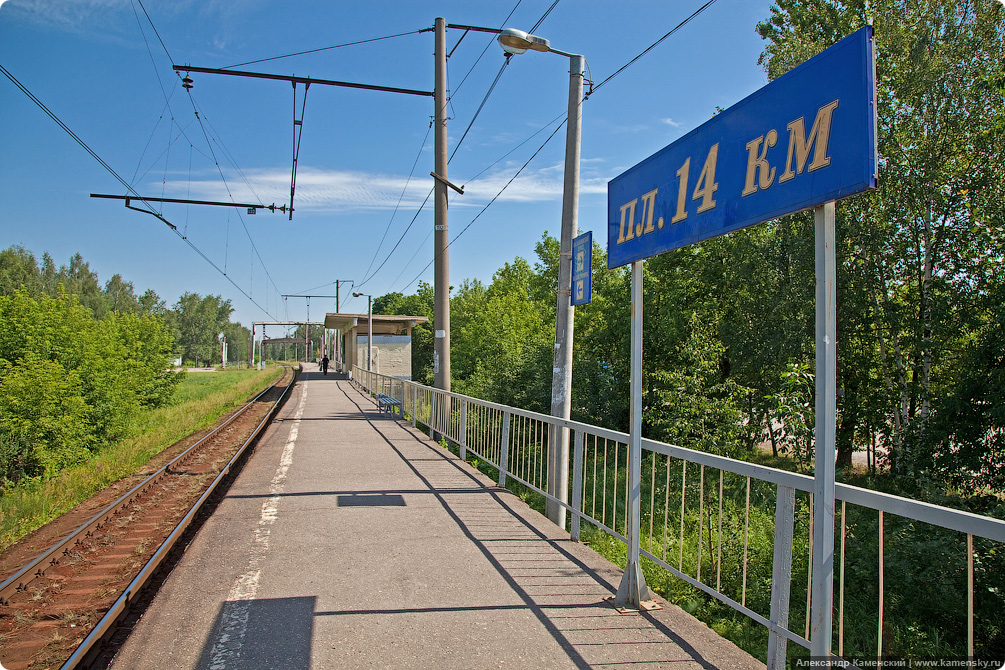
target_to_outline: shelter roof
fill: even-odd
[[[419,324],[429,322],[428,317],[407,315],[384,315],[372,314],[373,334],[400,334],[408,331]],[[368,317],[366,313],[360,314],[338,313],[327,313],[324,322],[325,328],[349,331],[355,328],[366,331]]]

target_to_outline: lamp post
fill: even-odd
[[[548,40],[516,29],[502,30],[496,40],[507,54],[521,54],[529,50],[555,53],[570,58],[570,75],[563,200],[556,315],[556,330],[554,350],[551,412],[552,416],[569,419],[571,415],[571,391],[573,347],[574,309],[571,303],[572,255],[572,240],[577,234],[580,169],[581,125],[585,58],[581,55],[567,53],[551,48]],[[569,430],[563,427],[558,433],[549,454],[549,493],[562,501],[568,501]],[[566,521],[566,508],[549,499],[546,504],[547,517],[564,529]]]
[[[371,372],[372,354],[372,295],[359,292],[354,292],[353,297],[360,297],[365,295],[368,299],[368,332],[367,371]]]

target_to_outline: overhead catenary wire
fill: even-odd
[[[235,64],[224,66],[220,69],[227,69],[276,60],[296,56],[309,54],[346,47],[370,43],[384,40],[427,32],[428,28],[419,29],[385,36],[360,40],[334,45],[301,51],[277,56],[263,58]]]
[[[195,101],[190,88],[186,87],[189,94],[189,100],[192,105],[195,118],[199,124],[208,149],[212,157],[211,159],[215,165],[226,188],[232,203],[234,198],[226,179],[224,175],[212,143],[203,121],[204,114],[201,115]],[[243,218],[238,211],[238,216],[247,237],[252,248],[254,254],[258,259],[261,264],[262,268],[265,273],[269,283],[271,283],[274,289],[278,292],[279,288],[275,283],[258,250]],[[143,6],[141,1],[137,0],[143,10],[152,29],[157,36],[160,43],[165,54],[172,63],[173,61],[171,55],[165,44],[161,38],[152,19]],[[233,159],[232,155],[221,141],[219,143],[224,154],[231,161],[238,173],[249,187],[257,199],[258,195],[236,163]],[[164,90],[162,85],[162,93],[164,96],[166,105],[171,114],[171,119],[172,123],[177,124],[174,118],[174,114],[170,104],[170,98]],[[144,34],[144,38],[156,75],[156,65],[151,50]],[[207,117],[206,124],[212,126]],[[194,147],[194,142],[190,141],[190,147]],[[182,134],[188,139],[187,135],[183,130]],[[158,216],[160,218],[167,223],[167,220],[162,217]],[[140,25],[141,34],[143,32],[142,25]],[[157,74],[158,82],[160,79],[159,74]],[[253,267],[252,269],[252,282],[253,280]],[[229,276],[223,271],[224,276]],[[182,237],[187,238],[187,234]],[[229,234],[228,236],[228,246],[229,244]],[[177,72],[175,76],[179,76]],[[207,159],[211,158],[207,155]],[[180,124],[177,125],[181,128]]]
[[[139,197],[138,193],[124,179],[53,112],[1,64],[0,71],[75,141],[113,177],[130,192]],[[148,205],[149,211],[133,207],[131,209],[151,214],[163,222],[194,251],[222,275],[243,295],[253,304],[270,316],[274,317],[231,278],[226,274],[189,239],[182,234],[177,228],[161,215]]]

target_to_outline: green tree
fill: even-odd
[[[142,310],[141,305],[135,294],[133,284],[122,279],[121,275],[115,274],[105,283],[104,292],[108,309],[117,313],[123,313],[128,312],[137,313]]]
[[[962,0],[884,0],[867,4],[861,0],[780,0],[758,30],[767,43],[761,59],[771,77],[778,76],[872,19],[878,44],[877,66],[880,169],[878,190],[839,205],[839,322],[856,324],[857,338],[846,328],[838,351],[842,361],[839,381],[846,392],[843,411],[866,412],[865,425],[881,413],[895,474],[917,473],[932,460],[925,446],[934,407],[959,370],[961,345],[966,339],[979,276],[1002,261],[1001,247],[988,247],[989,228],[1000,227],[1002,204],[987,195],[1003,193],[1003,169],[1005,26],[1001,7]],[[853,429],[857,421],[841,422],[844,430]]]
[[[185,293],[178,300],[169,314],[168,319],[175,331],[176,343],[184,358],[196,364],[202,363],[207,365],[220,358],[219,343],[219,336],[229,322],[229,318],[233,311],[230,300],[225,300],[219,295],[209,295],[204,297],[194,293]]]

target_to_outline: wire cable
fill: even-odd
[[[565,120],[552,131],[552,132],[538,148],[499,191],[457,235],[448,243],[447,248],[454,244],[478,219],[502,194],[522,172],[529,164],[544,148],[561,128],[565,125]],[[432,265],[433,261],[430,261],[411,281],[402,288],[403,291],[408,288],[421,277],[424,272]]]
[[[593,87],[593,93],[622,72],[641,58],[646,54],[696,17],[718,0],[709,0],[696,10],[689,16],[678,24],[672,29],[612,74]]]
[[[448,160],[448,164],[453,159],[475,122],[502,76],[510,61],[508,54],[505,60],[495,78],[487,91],[469,123],[455,147]]]
[[[425,207],[433,193],[435,189],[430,190],[423,202],[418,209],[412,220],[402,234],[398,241],[378,268],[374,270],[370,276],[366,277],[359,283],[354,286],[361,287],[371,279],[383,268],[400,244]]]
[[[366,269],[362,274],[366,278],[387,236],[388,232],[407,190],[409,184],[414,173],[415,169],[424,149],[429,133],[432,129],[432,125],[430,125],[420,145],[420,148],[413,163],[411,170],[400,195],[381,239]]]
[[[146,17],[166,54],[171,62],[175,62],[171,56],[164,42],[156,28],[149,14],[143,5],[142,0],[136,0]]]
[[[427,28],[417,30],[379,37],[355,41],[341,44],[318,48],[277,56],[264,58],[225,66],[219,69],[227,69],[270,61],[301,55],[316,53],[339,48],[363,44],[426,32],[430,29]]]
[[[482,52],[475,61],[453,91],[453,95],[456,95],[474,69],[487,52],[495,40],[491,39],[486,45]],[[516,4],[503,21],[499,29],[502,29],[518,8],[522,2],[522,0],[518,0]],[[468,33],[466,30],[464,34]]]
[[[139,198],[139,194],[110,166],[64,123],[43,103],[35,96],[2,65],[0,65],[0,71],[59,126],[63,130],[73,139],[104,168],[131,193]]]

